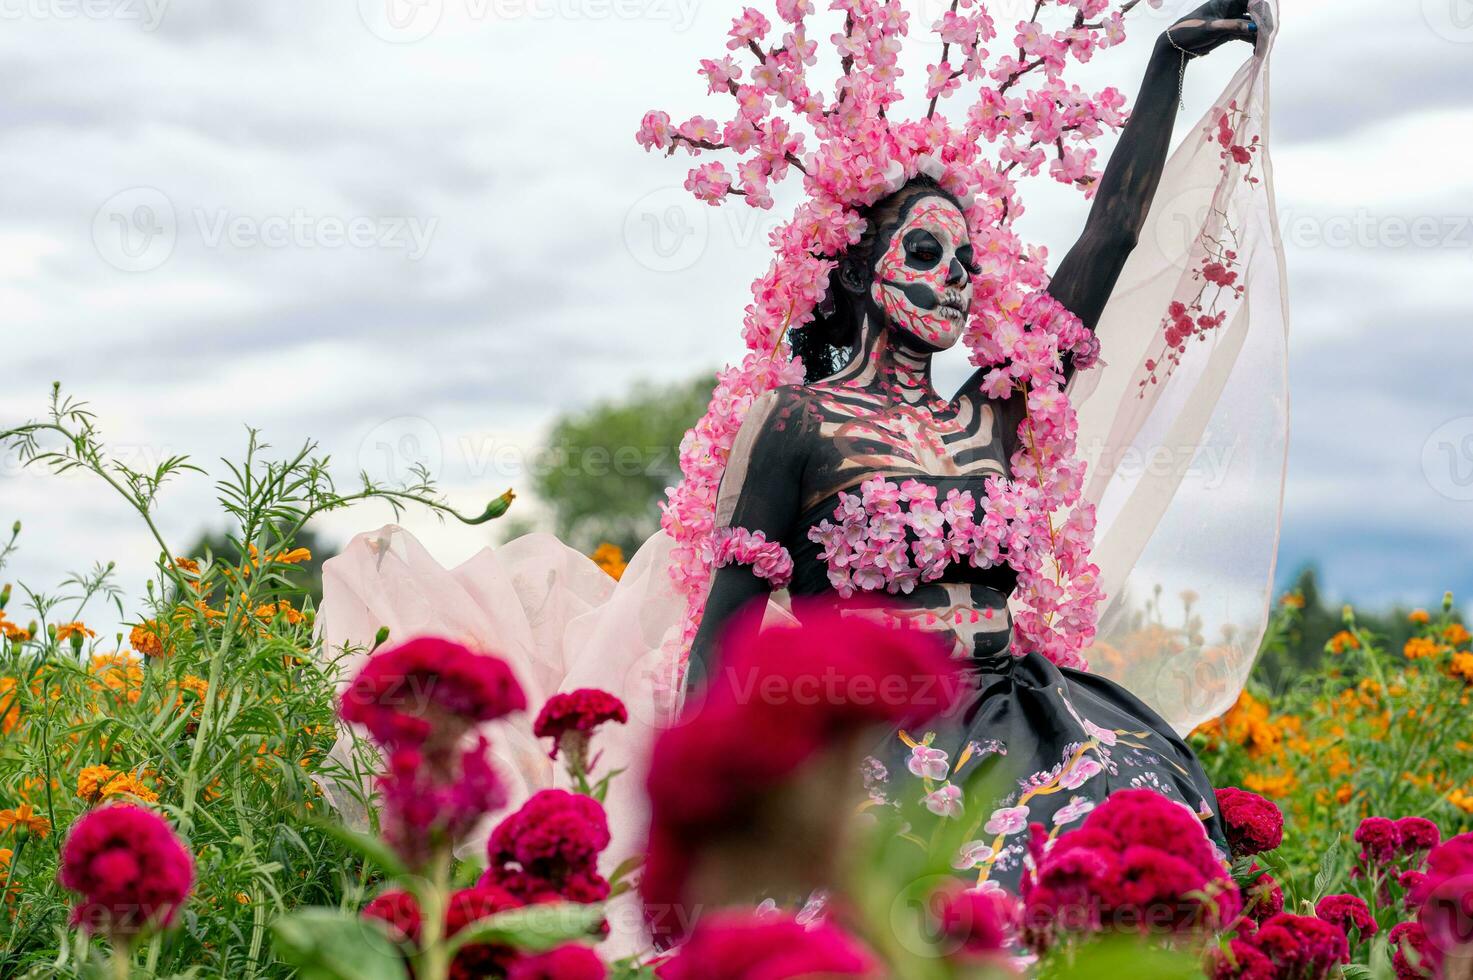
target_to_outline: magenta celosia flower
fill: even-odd
[[[434,854],[460,843],[484,817],[506,805],[506,789],[489,761],[489,742],[483,737],[459,753],[459,766],[448,771],[427,765],[420,750],[402,747],[390,753],[387,771],[377,780],[382,804],[381,832],[384,838],[412,868],[422,867]]]
[[[563,750],[576,757],[575,762],[583,763],[588,740],[601,725],[611,722],[624,725],[628,719],[627,709],[621,700],[608,692],[596,689],[579,689],[569,692],[556,694],[547,701],[534,723],[534,734],[540,738],[550,738],[554,740],[551,758],[557,758],[559,751]],[[578,771],[584,771],[586,766],[579,764]]]
[[[566,945],[539,955],[526,957],[512,964],[507,974],[507,980],[604,980],[608,972],[606,967],[593,950],[585,946],[575,945]]]
[[[470,924],[497,913],[520,907],[525,904],[504,890],[490,885],[478,884],[473,887],[460,890],[451,895],[445,917],[445,933],[448,938],[453,937]],[[452,961],[449,973],[450,980],[478,980],[485,977],[500,976],[519,956],[511,947],[482,943],[463,946]]]
[[[380,894],[361,909],[362,917],[380,921],[392,940],[400,944],[417,944],[420,938],[422,923],[420,910],[415,897],[406,891],[394,890]]]
[[[932,896],[931,904],[939,934],[938,947],[944,954],[954,949],[965,958],[984,958],[1003,953],[1013,941],[1021,914],[1021,909],[1016,898],[999,890],[964,888],[959,882],[942,889]]]
[[[1266,873],[1261,875],[1251,884],[1242,889],[1243,896],[1244,914],[1254,921],[1260,923],[1284,910],[1284,896],[1281,888],[1274,877]],[[1250,870],[1259,871],[1258,865],[1254,864]]]
[[[1279,980],[1273,962],[1247,939],[1231,939],[1226,949],[1215,950],[1211,959],[1211,980]]]
[[[865,619],[843,617],[832,603],[814,603],[794,607],[802,625],[732,634],[744,638],[724,646],[722,668],[698,698],[699,709],[657,737],[646,784],[651,806],[651,837],[640,891],[648,906],[669,910],[684,905],[683,889],[689,864],[710,842],[733,839],[751,827],[753,814],[785,786],[799,767],[822,751],[867,736],[871,729],[922,725],[951,708],[968,683],[940,644],[916,631],[891,630]]]
[[[714,913],[703,918],[674,956],[655,969],[660,980],[747,980],[754,977],[775,978],[813,976],[878,976],[878,964],[857,941],[827,922],[806,927],[784,912],[765,915],[742,911]]]
[[[498,887],[478,884],[474,887],[457,891],[450,896],[444,915],[444,937],[451,938],[472,923],[495,914],[522,906],[523,902]],[[416,899],[406,891],[390,891],[380,895],[362,909],[361,916],[381,922],[392,939],[398,943],[417,946],[422,934],[422,914]],[[476,980],[483,977],[503,975],[508,966],[518,958],[517,952],[509,947],[491,944],[470,944],[461,948],[452,961],[449,973],[451,980]]]
[[[1430,958],[1432,953],[1428,939],[1421,925],[1416,922],[1404,922],[1393,927],[1388,936],[1388,942],[1393,953],[1393,964],[1398,980],[1431,980],[1434,974]]]
[[[192,856],[167,823],[152,811],[127,803],[96,808],[80,818],[71,828],[62,849],[59,882],[80,895],[71,918],[72,924],[122,943],[146,931],[170,925],[192,889],[194,872]]]
[[[1038,859],[1033,873],[1022,880],[1025,915],[1025,940],[1038,951],[1048,948],[1060,933],[1094,931],[1107,928],[1183,930],[1218,927],[1234,918],[1242,905],[1240,896],[1199,821],[1191,811],[1150,790],[1119,790],[1087,816],[1078,828],[1062,835]]]
[[[1432,850],[1427,857],[1425,879],[1419,882],[1407,898],[1418,907],[1417,921],[1427,941],[1428,957],[1433,966],[1440,967],[1448,953],[1456,951],[1459,956],[1466,957],[1473,953],[1473,833],[1465,833],[1449,839]]]
[[[1357,896],[1346,894],[1325,895],[1315,906],[1315,913],[1318,918],[1338,926],[1349,936],[1352,929],[1357,930],[1361,942],[1377,934],[1379,926],[1366,902]]]
[[[1350,961],[1348,942],[1344,932],[1337,926],[1317,918],[1281,913],[1263,921],[1252,938],[1251,943],[1272,960],[1280,975],[1310,980],[1324,980],[1340,965]]]
[[[608,896],[609,886],[597,870],[598,857],[611,841],[605,811],[593,798],[560,790],[543,790],[533,795],[519,810],[505,818],[493,831],[488,842],[489,867],[481,881],[501,887],[527,903],[558,899],[587,903],[601,901]]]
[[[392,748],[409,747],[426,749],[431,756],[439,756],[453,748],[471,727],[526,708],[525,696],[506,662],[494,656],[479,654],[462,645],[444,639],[427,637],[413,640],[372,655],[340,698],[340,715],[345,721],[363,725],[380,744]]]
[[[1400,839],[1401,852],[1406,856],[1415,857],[1436,847],[1441,842],[1441,831],[1437,824],[1426,818],[1416,816],[1402,817],[1395,822]]]
[[[1373,816],[1364,819],[1355,831],[1353,839],[1362,846],[1361,860],[1365,863],[1374,864],[1383,864],[1394,860],[1401,850],[1401,837],[1396,822],[1386,818]]]
[[[1226,787],[1216,791],[1217,801],[1221,810],[1223,827],[1231,852],[1235,856],[1248,856],[1275,849],[1283,842],[1283,814],[1275,804],[1260,795],[1236,788]]]

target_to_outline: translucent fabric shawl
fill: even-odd
[[[1079,450],[1089,464],[1085,497],[1097,506],[1099,522],[1094,553],[1105,595],[1097,641],[1088,653],[1091,670],[1115,679],[1184,731],[1230,707],[1244,685],[1267,621],[1279,533],[1288,425],[1285,273],[1269,160],[1269,59],[1277,24],[1276,5],[1266,0],[1249,7],[1260,28],[1256,51],[1168,162],[1140,240],[1097,327],[1104,363],[1075,377],[1069,392],[1080,418]],[[1172,303],[1181,303],[1191,315],[1223,313],[1222,325],[1186,339],[1176,364],[1164,356]]]

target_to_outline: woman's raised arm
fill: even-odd
[[[1257,27],[1247,16],[1247,0],[1210,0],[1171,26],[1157,40],[1134,108],[1104,171],[1084,231],[1055,271],[1048,291],[1092,330],[1097,324],[1127,260],[1136,245],[1164,169],[1178,107],[1180,78],[1185,62],[1206,54],[1232,39],[1253,40]],[[1065,375],[1072,375],[1072,364],[1065,360]]]

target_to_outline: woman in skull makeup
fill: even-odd
[[[825,562],[825,534],[845,494],[879,478],[872,490],[936,502],[959,490],[985,505],[985,480],[1009,474],[1024,409],[1020,393],[996,400],[983,393],[981,370],[949,402],[936,393],[931,380],[932,356],[957,344],[967,319],[976,267],[963,211],[954,197],[922,175],[868,209],[865,236],[840,259],[817,319],[791,336],[806,372],[806,384],[779,388],[760,397],[742,424],[717,496],[716,528],[760,550],[779,544],[791,561],[778,582],[762,562],[738,557],[717,569],[691,656],[692,682],[719,669],[719,646],[736,631],[757,629],[757,617],[732,615],[784,583],[795,598],[843,591],[856,613],[939,634],[970,665],[977,689],[930,747],[976,767],[999,755],[1021,780],[988,827],[1000,844],[977,861],[984,878],[1011,884],[1018,879],[1030,820],[1059,827],[1078,819],[1116,787],[1149,785],[1194,810],[1221,842],[1213,791],[1188,747],[1156,713],[1111,680],[1054,665],[1038,653],[1014,657],[1008,600],[1017,576],[1003,563],[985,567],[953,560],[938,577],[889,589]],[[1178,104],[1179,71],[1183,62],[1235,39],[1252,40],[1257,29],[1241,0],[1213,0],[1169,28],[1156,45],[1133,113],[1103,175],[1085,230],[1053,275],[1049,293],[1093,330],[1140,234],[1162,174]],[[904,734],[876,752],[868,770],[875,792],[898,790],[913,745]]]

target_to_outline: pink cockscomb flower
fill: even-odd
[[[794,773],[824,752],[843,752],[880,729],[922,725],[952,708],[966,686],[965,679],[942,645],[917,631],[895,630],[865,619],[846,617],[831,603],[794,604],[801,625],[763,630],[734,629],[723,651],[722,669],[692,702],[700,706],[655,740],[647,784],[651,808],[650,846],[640,891],[648,909],[676,909],[686,904],[685,885],[693,863],[714,848],[751,847],[771,856],[773,843],[751,840],[751,829],[793,786]],[[821,867],[827,855],[798,849],[783,862],[796,871]],[[806,828],[819,839],[831,839],[828,829]],[[665,928],[680,928],[666,915]],[[819,814],[818,820],[842,819]]]
[[[592,949],[585,946],[569,944],[542,954],[523,958],[512,965],[507,974],[507,980],[603,980],[608,974],[607,968]]]
[[[1263,922],[1251,939],[1252,944],[1272,960],[1277,970],[1276,976],[1301,978],[1305,980],[1326,980],[1337,967],[1350,961],[1349,948],[1345,933],[1336,925],[1311,917],[1280,913]]]
[[[1336,894],[1322,897],[1314,908],[1316,917],[1340,927],[1348,937],[1353,929],[1357,932],[1360,940],[1364,941],[1377,934],[1379,926],[1366,902],[1357,896],[1346,894]]]
[[[1415,816],[1407,816],[1395,821],[1400,840],[1401,851],[1405,856],[1416,857],[1437,847],[1441,840],[1441,831],[1437,824],[1427,818]]]
[[[1382,864],[1392,862],[1401,851],[1401,835],[1396,823],[1388,818],[1373,816],[1364,819],[1357,828],[1353,836],[1354,841],[1362,846],[1361,862],[1371,864]]]
[[[540,738],[551,738],[554,742],[550,757],[556,759],[560,750],[565,752],[579,772],[587,771],[586,757],[588,741],[599,727],[607,723],[625,724],[628,720],[628,712],[622,701],[614,695],[599,689],[579,689],[573,691],[556,694],[547,701],[534,723],[534,734]]]
[[[389,754],[387,771],[377,779],[382,803],[381,830],[384,838],[412,868],[424,867],[433,855],[461,843],[485,817],[506,805],[506,789],[489,761],[489,743],[483,736],[459,754],[458,765],[450,770],[426,765],[424,755],[415,748],[399,748]]]
[[[1060,836],[1048,850],[1035,856],[1036,868],[1021,883],[1026,909],[1025,941],[1036,950],[1047,949],[1062,932],[1096,931],[1116,922],[1154,928],[1167,927],[1180,931],[1218,927],[1232,920],[1241,908],[1241,897],[1200,822],[1188,809],[1151,790],[1119,790],[1088,815],[1078,828]]]
[[[1278,980],[1279,975],[1269,957],[1246,939],[1236,938],[1228,943],[1226,948],[1214,950],[1209,962],[1211,980]]]
[[[1273,876],[1265,873],[1259,875],[1253,882],[1242,887],[1244,914],[1253,921],[1261,923],[1270,917],[1283,912],[1285,902],[1282,889]],[[1253,864],[1251,870],[1255,872],[1259,871],[1258,864]]]
[[[481,882],[495,884],[528,903],[559,899],[587,904],[608,898],[609,885],[597,870],[598,857],[611,841],[605,810],[591,797],[558,790],[543,790],[533,795],[519,810],[505,818],[493,831],[488,842],[489,866]]]
[[[363,725],[380,745],[392,748],[409,747],[424,749],[432,764],[450,752],[468,731],[477,725],[526,708],[526,697],[506,662],[496,657],[477,653],[464,646],[445,639],[428,637],[412,640],[372,655],[340,698],[340,716],[347,722]]]
[[[80,895],[70,921],[92,933],[107,935],[116,942],[129,942],[139,934],[170,925],[192,889],[194,877],[193,857],[171,828],[158,814],[137,805],[121,804],[97,808],[82,816],[72,827],[62,848],[59,882]]]
[[[1416,922],[1404,922],[1393,927],[1388,936],[1388,942],[1393,954],[1393,966],[1398,980],[1430,980],[1434,975],[1431,959],[1432,954],[1431,945],[1422,926]]]
[[[1465,833],[1449,839],[1432,850],[1427,857],[1425,879],[1418,882],[1407,899],[1418,908],[1417,921],[1426,939],[1428,961],[1440,969],[1450,952],[1464,960],[1473,957],[1473,866],[1473,833]]]
[[[445,915],[445,936],[451,939],[472,923],[495,914],[523,906],[523,902],[503,889],[485,884],[478,884],[451,894]],[[478,980],[485,977],[501,976],[519,955],[513,948],[496,944],[473,943],[460,947],[451,963],[448,975],[449,980]]]
[[[1015,936],[1021,913],[1017,899],[1001,890],[964,889],[959,883],[943,887],[933,894],[930,904],[940,938],[937,944],[941,953],[971,960],[1004,957]]]
[[[748,980],[752,978],[782,978],[812,976],[879,976],[878,965],[867,949],[835,926],[824,923],[805,927],[787,914],[762,915],[750,912],[720,912],[703,917],[679,951],[655,970],[660,980]]]
[[[414,946],[418,944],[421,935],[422,919],[418,903],[411,893],[400,890],[393,890],[382,893],[363,907],[360,914],[364,918],[378,921],[396,944]]]
[[[1216,790],[1216,797],[1221,811],[1223,825],[1231,853],[1236,857],[1252,855],[1275,849],[1282,843],[1284,822],[1281,810],[1272,802],[1257,794],[1236,788],[1228,787]]]

